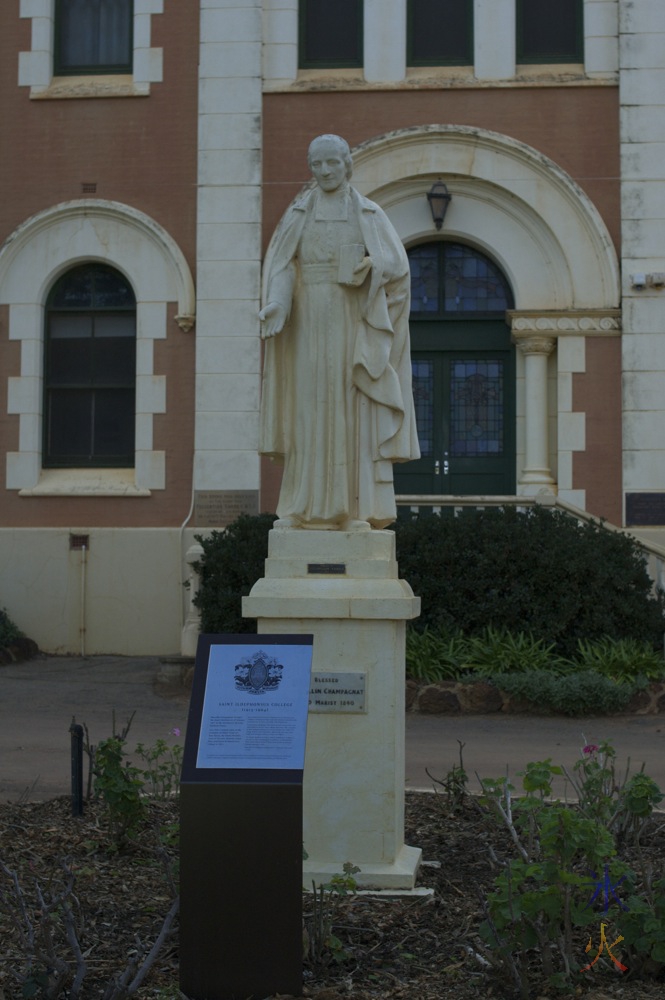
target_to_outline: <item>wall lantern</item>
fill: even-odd
[[[448,191],[447,187],[441,180],[437,180],[432,186],[430,190],[427,194],[427,198],[429,203],[433,221],[437,230],[441,230],[447,210],[452,198]]]

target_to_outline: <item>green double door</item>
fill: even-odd
[[[505,495],[515,492],[515,386],[514,353],[508,328],[503,321],[420,322],[412,324],[412,351],[413,389],[421,456],[419,460],[394,466],[396,494]]]

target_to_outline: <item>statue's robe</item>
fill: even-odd
[[[336,526],[348,519],[368,521],[375,527],[384,527],[396,518],[392,463],[420,457],[412,396],[409,336],[410,275],[407,254],[391,223],[378,206],[348,187],[344,212],[334,220],[318,218],[319,190],[310,191],[289,209],[279,225],[266,286],[266,303],[280,302],[288,317],[284,330],[266,341],[261,410],[260,453],[284,459],[284,473],[277,512],[281,518],[293,518],[314,526]],[[371,272],[359,288],[338,283],[340,245],[361,243],[372,260]]]

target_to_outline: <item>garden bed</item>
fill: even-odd
[[[546,714],[544,708],[526,699],[513,697],[488,680],[480,680],[470,683],[458,681],[445,681],[430,683],[407,680],[406,689],[406,707],[408,712],[445,715],[466,714],[515,713]],[[639,715],[649,715],[665,713],[665,682],[651,682],[647,687],[634,693],[622,713],[631,713]]]
[[[474,1000],[487,997],[510,1000],[516,996],[513,984],[478,960],[478,929],[483,917],[482,899],[487,897],[501,861],[511,853],[510,839],[504,831],[490,832],[477,807],[467,798],[459,811],[446,815],[440,799],[428,794],[407,793],[406,842],[422,847],[426,863],[419,872],[419,884],[433,889],[432,897],[394,900],[352,895],[341,900],[334,930],[343,951],[343,962],[325,961],[315,966],[306,964],[303,997],[325,1000]],[[150,947],[171,904],[171,894],[161,861],[153,849],[157,830],[173,832],[177,817],[176,803],[152,803],[136,848],[116,852],[106,832],[101,804],[89,803],[82,818],[71,818],[69,800],[60,798],[38,804],[0,806],[0,855],[8,867],[17,872],[25,888],[32,918],[36,921],[40,911],[34,896],[35,879],[46,892],[57,890],[61,877],[60,858],[68,857],[76,878],[77,919],[88,972],[81,996],[87,1000],[102,1000],[109,978],[120,973],[139,946]],[[631,971],[621,974],[603,956],[573,989],[556,992],[534,972],[532,1000],[579,998],[583,1000],[654,1000],[663,996],[664,980],[636,980]],[[145,983],[135,995],[138,1000],[177,1000],[178,933],[171,934]],[[27,995],[16,978],[23,966],[7,916],[0,913],[0,997],[11,1000]],[[642,837],[642,854],[659,872],[665,863],[665,816],[653,817]],[[608,918],[615,938],[621,924],[617,906]],[[580,959],[584,957],[587,938],[581,927],[577,933]],[[168,857],[173,861],[177,852],[172,839],[162,837]]]

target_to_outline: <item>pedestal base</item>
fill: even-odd
[[[356,881],[363,887],[412,889],[420,858],[420,849],[404,846],[404,683],[405,621],[418,615],[420,603],[406,583],[397,578],[393,531],[325,532],[281,529],[271,532],[266,574],[243,602],[243,615],[258,618],[258,632],[314,634],[313,675],[330,676],[351,673],[365,674],[365,711],[317,711],[315,705],[310,707],[304,777],[304,846],[308,856],[303,873],[304,885],[327,880],[349,861],[361,869]]]

